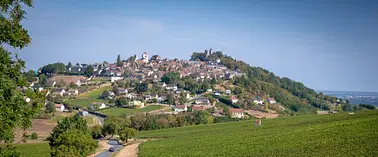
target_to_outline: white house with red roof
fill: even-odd
[[[231,100],[233,104],[238,102],[239,100],[236,96],[232,96],[231,99]]]
[[[62,104],[55,104],[56,111],[59,112],[63,112],[65,110],[65,106]]]
[[[276,102],[277,101],[273,98],[269,98],[267,99],[270,104],[275,104]]]
[[[229,111],[231,115],[232,118],[244,118],[244,110],[239,108],[230,108]]]

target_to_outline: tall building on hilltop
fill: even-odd
[[[149,62],[148,53],[146,52],[145,51],[142,55],[142,59],[144,63],[148,63]]]

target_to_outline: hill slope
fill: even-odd
[[[208,125],[192,126],[180,128],[141,132],[140,137],[162,137],[167,138],[144,143],[140,147],[140,156],[377,156],[378,138],[378,110],[363,112],[353,115],[344,114],[320,115],[312,115],[263,120],[263,126],[259,128],[254,127],[253,121],[248,121],[224,123]]]
[[[239,89],[247,93],[255,96],[272,97],[276,99],[280,103],[285,106],[292,111],[296,112],[305,113],[315,113],[316,109],[328,110],[332,109],[336,109],[340,111],[343,105],[348,104],[348,101],[339,100],[335,97],[325,95],[321,93],[317,93],[312,89],[307,87],[302,83],[294,81],[286,77],[281,78],[277,76],[273,73],[267,70],[260,67],[255,67],[248,64],[242,61],[238,61],[230,56],[225,55],[224,56],[222,52],[218,51],[212,54],[200,53],[193,53],[190,60],[205,61],[213,61],[218,60],[221,64],[225,66],[229,69],[244,73],[246,74],[246,77],[241,77],[233,79],[233,83],[239,87]],[[339,103],[339,108],[335,108],[334,103]]]

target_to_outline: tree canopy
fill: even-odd
[[[17,56],[8,51],[2,46],[0,46],[0,93],[0,143],[5,143],[0,146],[0,156],[19,156],[12,145],[14,141],[14,131],[17,126],[23,129],[31,127],[31,118],[40,111],[44,98],[43,94],[29,90],[25,92],[20,92],[19,87],[27,86],[25,77],[22,72],[25,67],[25,62]],[[31,40],[27,30],[22,27],[21,22],[24,17],[26,13],[24,7],[32,7],[32,0],[26,0],[18,1],[14,0],[9,0],[0,2],[0,45],[8,45],[16,49],[21,49],[30,44]],[[32,101],[28,103],[24,100],[24,97],[29,97]]]

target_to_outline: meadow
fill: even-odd
[[[105,87],[104,87],[91,91],[87,93],[82,94],[76,97],[78,98],[74,99],[69,99],[64,102],[66,102],[71,104],[80,106],[81,107],[87,107],[93,103],[94,102],[101,102],[106,103],[110,102],[108,100],[100,99],[99,98],[103,91],[107,90],[111,90],[111,86],[107,86]]]
[[[20,156],[23,157],[49,157],[50,155],[50,148],[49,144],[45,142],[46,143],[30,144],[22,144],[16,145],[16,149],[20,152]]]
[[[148,112],[160,109],[162,108],[162,106],[156,105],[152,105],[137,109],[121,108],[109,108],[101,110],[98,111],[100,112],[107,115],[112,116],[122,116],[126,115],[127,116],[132,115],[136,113],[144,112]]]
[[[158,140],[147,142],[140,145],[139,150],[139,155],[143,157],[146,156],[229,156],[297,156],[378,156],[378,110],[373,111],[366,111],[352,115],[346,113],[342,113],[329,115],[312,115],[293,117],[288,117],[273,119],[263,119],[262,126],[258,128],[254,126],[254,121],[246,121],[222,123],[206,125],[190,126],[186,127],[149,131],[143,131],[139,133],[139,138],[159,138]]]

